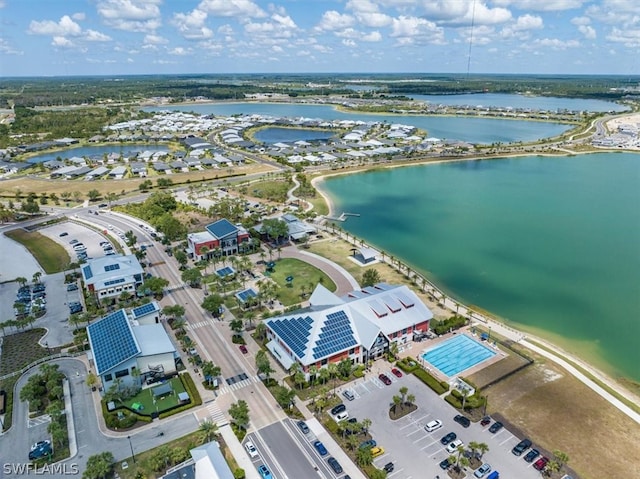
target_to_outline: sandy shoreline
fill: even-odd
[[[640,406],[640,399],[612,377],[586,361],[582,358],[566,352],[546,339],[522,332],[498,320],[493,315],[490,320],[507,328],[516,331],[524,338],[528,338],[538,343],[544,344],[556,353],[545,355],[566,369],[581,381],[594,390],[612,404],[640,424],[640,415],[623,404],[616,398],[598,386],[598,384],[580,373],[567,367],[567,361],[578,365],[594,377],[620,395],[625,397]],[[322,188],[322,184],[325,179],[330,177],[362,173],[373,170],[391,168],[447,163],[455,161],[471,161],[489,158],[473,157],[461,158],[431,161],[427,160],[411,162],[406,164],[380,165],[361,168],[354,170],[334,172],[318,176],[312,179],[311,183],[327,204],[329,211],[328,217],[334,217],[340,213],[335,210],[335,204],[327,192]],[[568,153],[559,153],[542,155],[534,154],[517,154],[500,156],[493,159],[534,156],[568,156]],[[640,121],[640,115],[630,115]],[[467,305],[457,302],[466,309]],[[457,310],[452,306],[451,311]]]

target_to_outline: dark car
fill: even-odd
[[[465,428],[468,428],[470,425],[470,420],[466,417],[462,415],[457,415],[454,417],[454,421],[458,423]]]
[[[491,417],[489,416],[484,416],[481,421],[480,423],[482,427],[486,426],[491,423]]]
[[[327,451],[326,448],[321,441],[315,441],[313,444],[316,449],[321,456],[323,456],[327,455]]]
[[[43,441],[36,446],[37,447],[31,449],[28,455],[29,460],[33,460],[47,456],[52,454],[52,449],[50,441]]]
[[[305,422],[301,420],[296,423],[298,427],[302,432],[302,433],[307,434],[309,433],[309,428]]]
[[[391,473],[394,469],[394,465],[393,462],[388,462],[390,463],[385,464],[384,468],[383,468],[387,473]]]
[[[331,411],[331,415],[335,416],[340,413],[346,411],[346,406],[343,404],[338,404],[338,405],[332,408]]]
[[[512,450],[512,453],[516,456],[521,456],[523,452],[533,445],[529,439],[524,439],[518,443]]]
[[[341,474],[343,471],[343,469],[339,462],[338,462],[335,458],[331,457],[327,460],[329,464],[336,474]]]
[[[71,283],[67,285],[67,291],[74,291],[78,290],[78,285],[75,283]]]
[[[444,445],[447,445],[455,440],[457,437],[456,433],[452,432],[448,433],[448,434],[441,438],[440,442]]]
[[[439,463],[440,468],[444,470],[447,470],[451,464],[450,465],[449,460],[450,459],[446,458],[444,460]]]
[[[391,385],[392,382],[391,381],[389,377],[384,374],[380,374],[378,378],[386,385]]]
[[[239,347],[240,351],[244,354],[247,354],[248,352],[248,350],[246,346],[244,345],[240,345]]]
[[[532,463],[540,454],[540,453],[537,449],[533,448],[524,456],[524,460],[529,463]]]
[[[59,237],[64,237],[68,235],[68,232],[61,232],[59,235]]]
[[[401,378],[403,376],[402,372],[398,369],[397,368],[393,368],[391,371],[396,377]]]
[[[549,459],[544,456],[542,456],[535,462],[533,466],[536,470],[541,471],[545,468],[549,461]]]
[[[32,290],[34,293],[40,292],[44,292],[46,289],[46,285],[42,283],[39,283],[35,285],[34,286]]]
[[[372,448],[376,446],[378,444],[377,443],[374,439],[370,439],[361,443],[359,446],[360,449]]]
[[[499,422],[501,421],[496,421],[490,426],[489,431],[489,432],[494,433],[498,432],[499,430],[503,428],[503,423]]]

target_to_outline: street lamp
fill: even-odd
[[[127,436],[127,438],[129,441],[130,446],[132,455],[132,459],[135,465],[136,459],[135,461],[135,456],[131,440],[130,436]]]

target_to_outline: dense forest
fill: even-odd
[[[45,106],[91,105],[115,103],[133,103],[154,97],[166,97],[174,101],[184,101],[202,97],[214,100],[241,99],[245,94],[260,93],[280,93],[292,96],[341,94],[354,96],[353,85],[363,85],[381,94],[403,95],[420,94],[454,94],[484,92],[501,93],[527,93],[551,96],[593,98],[613,100],[621,98],[634,89],[637,95],[640,77],[604,76],[539,76],[489,75],[365,74],[297,74],[245,75],[162,75],[109,77],[0,78],[0,108]]]

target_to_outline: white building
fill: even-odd
[[[88,260],[87,264],[81,267],[85,288],[97,296],[98,300],[108,298],[116,297],[125,292],[135,294],[137,287],[143,283],[143,271],[142,267],[134,255],[111,255]]]

